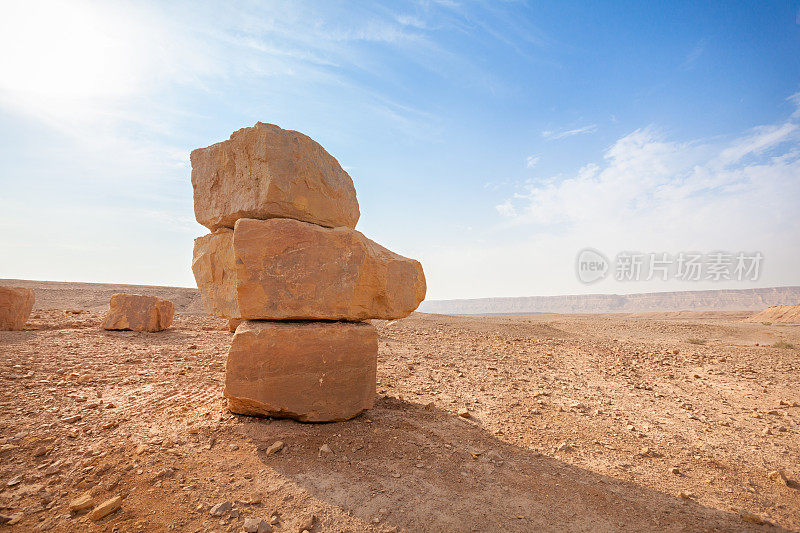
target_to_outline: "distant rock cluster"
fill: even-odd
[[[25,326],[34,304],[35,298],[33,290],[21,287],[10,287],[0,286],[0,330],[21,330]]]
[[[354,229],[360,214],[352,179],[323,147],[302,133],[259,122],[253,127],[238,130],[226,141],[191,152],[195,217],[213,232],[195,240],[192,268],[207,312],[227,319],[236,332],[228,355],[225,392],[231,411],[242,414],[293,418],[303,421],[332,421],[349,419],[372,406],[376,386],[377,332],[367,319],[394,319],[408,316],[425,297],[426,283],[420,262],[392,253]]]

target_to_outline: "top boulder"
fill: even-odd
[[[241,129],[233,133],[229,140],[195,150],[191,154],[192,173],[191,178],[194,191],[194,207],[197,221],[213,231],[223,227],[232,228],[239,218],[265,219],[276,218],[290,218],[327,227],[355,227],[360,215],[355,189],[351,178],[334,158],[321,145],[302,133],[259,122],[255,126]]]

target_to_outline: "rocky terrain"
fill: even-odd
[[[749,317],[747,321],[760,322],[773,322],[795,324],[800,324],[800,305],[780,305],[778,306],[772,306]]]
[[[420,311],[445,314],[468,315],[551,313],[628,313],[712,310],[716,311],[761,310],[769,306],[797,304],[800,300],[800,286],[751,289],[663,292],[619,295],[608,294],[465,299],[455,300],[427,300],[420,307]]]
[[[800,329],[794,326],[746,322],[747,312],[666,313],[646,315],[549,315],[471,318],[416,314],[398,321],[373,321],[379,331],[378,392],[373,409],[347,422],[320,425],[231,415],[222,398],[225,356],[231,339],[225,320],[177,312],[172,328],[158,333],[103,331],[103,312],[80,310],[72,303],[42,309],[38,291],[37,306],[25,331],[0,332],[0,509],[7,531],[246,531],[286,531],[692,531],[800,530]],[[121,507],[101,519],[86,511],[70,512],[88,497],[98,504],[109,500]]]

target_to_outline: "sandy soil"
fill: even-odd
[[[771,347],[777,342],[800,345],[800,327],[743,322],[748,313],[461,318],[418,314],[400,321],[380,322],[379,386],[375,409],[349,422],[317,425],[234,416],[227,412],[221,394],[226,351],[231,339],[223,321],[199,315],[178,314],[172,330],[154,334],[102,331],[99,312],[68,313],[63,309],[35,310],[28,331],[0,333],[0,515],[23,514],[20,522],[1,531],[241,531],[245,517],[272,519],[274,531],[633,531],[800,530],[800,350]],[[97,501],[123,495],[122,508],[99,522],[69,512],[69,502],[89,489]],[[212,517],[213,506],[230,501],[233,509]],[[280,440],[283,450],[268,455],[267,448]],[[773,474],[782,469],[788,482]]]

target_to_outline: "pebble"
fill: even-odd
[[[776,470],[769,473],[769,478],[773,481],[779,482],[785,485],[789,485],[788,479],[782,470]]]
[[[23,479],[23,475],[17,475],[9,480],[7,483],[7,487],[12,487],[17,485],[21,483]]]
[[[90,520],[94,521],[98,521],[119,509],[122,503],[122,498],[119,496],[115,496],[97,506],[94,510],[89,513]]]
[[[310,515],[301,520],[298,528],[298,532],[302,533],[304,531],[310,531],[314,526],[316,519],[316,515]]]
[[[20,522],[24,516],[24,512],[19,512],[8,516],[4,515],[0,515],[0,524],[10,525],[14,525]]]
[[[265,520],[257,518],[246,518],[244,521],[243,528],[246,533],[269,533],[272,529],[268,523]]]
[[[78,414],[70,416],[61,419],[61,422],[68,423],[74,423],[81,420],[82,416]]]
[[[465,409],[460,409],[458,412],[458,416],[464,418],[470,418],[471,416],[471,414],[467,409],[463,408]]]
[[[319,449],[318,457],[319,456],[332,454],[332,450],[331,449],[327,443],[324,443]]]
[[[210,515],[215,517],[219,517],[228,512],[232,509],[232,504],[229,500],[225,502],[222,502],[215,505],[210,509]]]
[[[284,442],[282,441],[276,441],[266,449],[266,455],[268,456],[277,453],[283,449],[284,447]]]
[[[744,521],[759,525],[765,524],[765,520],[753,513],[746,510],[742,509],[738,511],[740,516]]]
[[[75,513],[88,509],[94,506],[94,501],[90,491],[88,491],[80,496],[72,500],[69,505],[70,510]]]

